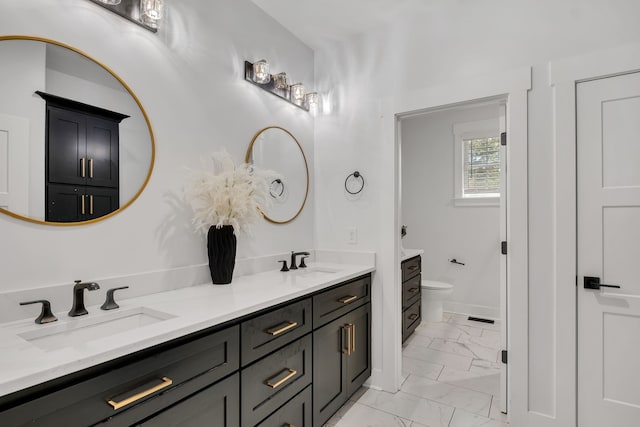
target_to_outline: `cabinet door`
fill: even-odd
[[[347,360],[346,381],[347,393],[347,397],[351,396],[365,381],[371,374],[371,307],[369,303],[349,313],[346,317],[346,323],[351,329],[350,334],[351,342],[349,354],[346,356]]]
[[[139,424],[139,426],[150,427],[238,427],[240,414],[238,398],[239,390],[239,375],[236,374],[187,398]]]
[[[98,117],[86,115],[86,149],[87,185],[103,187],[117,188],[119,181],[119,124],[113,121],[102,119]]]
[[[314,331],[313,336],[313,411],[314,426],[322,426],[343,404],[347,399],[346,372],[346,358],[344,354],[346,342],[345,338],[345,317],[341,317]]]
[[[48,122],[47,145],[47,178],[48,182],[82,185],[86,180],[87,165],[86,160],[86,119],[84,114],[53,107],[49,107],[47,118]]]
[[[85,207],[87,215],[86,219],[92,219],[101,217],[118,209],[119,205],[119,193],[117,189],[101,188],[86,187],[86,194],[88,199]]]
[[[47,207],[45,217],[45,221],[56,222],[74,222],[86,220],[86,200],[84,190],[85,186],[53,184],[46,185],[46,201]],[[82,204],[84,200],[85,213],[83,216]]]

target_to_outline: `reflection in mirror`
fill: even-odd
[[[125,83],[108,69],[76,49],[54,41],[35,37],[0,37],[0,91],[0,211],[25,220],[59,225],[90,222],[110,216],[132,203],[140,194],[148,181],[154,162],[154,141],[148,118],[138,100]]]
[[[301,146],[294,136],[284,128],[273,126],[261,130],[254,137],[249,146],[246,156],[245,161],[266,170],[271,170],[279,174],[271,182],[270,194],[273,199],[273,204],[262,213],[265,219],[273,223],[284,224],[293,221],[300,213],[304,207],[308,193],[309,179],[306,158]]]

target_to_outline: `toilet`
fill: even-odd
[[[453,291],[453,285],[448,283],[428,280],[422,280],[421,288],[422,300],[422,319],[431,322],[441,322],[443,317],[443,302]]]

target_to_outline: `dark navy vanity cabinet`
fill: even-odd
[[[422,318],[421,295],[421,257],[417,256],[406,260],[401,263],[402,279],[402,342],[406,341],[413,333],[420,323]]]
[[[0,426],[119,426],[242,427],[321,426],[371,374],[371,341],[370,274],[202,331],[59,378],[0,398]]]

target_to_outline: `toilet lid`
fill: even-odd
[[[436,281],[424,280],[422,282],[422,288],[429,289],[442,289],[440,290],[448,289],[452,289],[453,285],[448,283]]]

